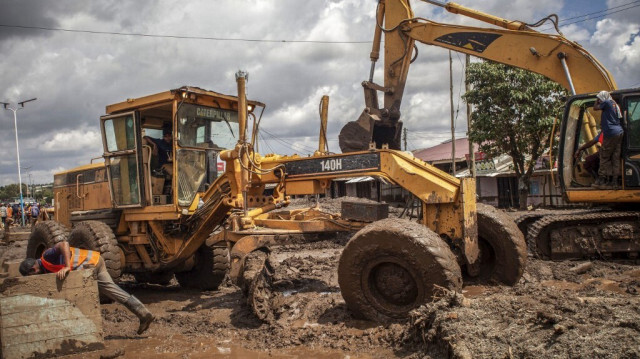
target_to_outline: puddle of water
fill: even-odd
[[[380,352],[373,354],[350,354],[335,350],[327,350],[319,348],[311,348],[301,347],[289,349],[279,349],[249,350],[237,345],[230,345],[229,339],[216,342],[207,342],[205,338],[188,338],[181,335],[175,335],[170,338],[150,338],[105,340],[106,349],[98,352],[90,352],[60,357],[68,359],[100,358],[101,355],[109,355],[119,349],[124,351],[124,354],[116,358],[154,359],[177,358],[202,359],[214,358],[237,359],[253,358],[258,359],[266,358],[273,359],[306,359],[310,358],[329,359],[354,359],[393,358],[397,357],[389,349],[388,353]]]
[[[601,290],[612,292],[620,294],[627,294],[626,289],[627,288],[624,288],[620,287],[619,282],[604,279],[600,279],[596,281],[596,287]]]
[[[558,289],[565,290],[569,290],[576,291],[581,289],[585,286],[583,284],[565,281],[552,280],[548,280],[546,281],[542,281],[541,284],[545,287],[552,287]]]
[[[487,291],[487,288],[483,286],[476,286],[470,285],[472,286],[467,286],[462,289],[462,292],[465,297],[470,298],[479,296],[483,294]]]
[[[622,274],[633,278],[640,278],[640,269],[636,269],[628,271],[627,271]]]
[[[551,280],[541,282],[542,285],[546,287],[552,287],[558,289],[565,290],[578,291],[584,289],[588,285],[594,285],[598,289],[604,291],[612,292],[618,294],[628,294],[625,288],[620,287],[619,282],[606,279],[596,278],[590,278],[581,283],[576,283],[572,282]]]

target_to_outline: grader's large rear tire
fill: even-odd
[[[429,301],[437,291],[436,285],[452,290],[460,290],[462,283],[460,268],[453,253],[445,242],[435,233],[426,227],[408,220],[386,219],[371,224],[356,233],[347,244],[340,258],[338,272],[338,279],[343,298],[355,316],[382,322],[405,318],[411,310]]]
[[[69,235],[69,229],[60,223],[53,221],[43,221],[37,223],[32,230],[32,231],[28,240],[26,258],[40,258],[43,252],[47,249],[52,247],[57,243],[68,239]]]
[[[181,286],[187,288],[194,288],[202,290],[216,290],[222,282],[230,266],[229,252],[227,247],[209,247],[203,244],[197,251],[195,255],[196,265],[189,271],[175,273],[176,278]]]
[[[522,233],[510,216],[489,205],[477,203],[477,217],[480,254],[478,275],[477,280],[481,282],[496,282],[509,285],[516,284],[524,272],[527,256],[526,242]]]
[[[76,224],[72,230],[69,237],[69,242],[70,246],[80,248],[98,251],[105,262],[107,270],[114,281],[120,278],[122,271],[122,264],[123,253],[118,244],[114,234],[110,227],[105,223],[98,221],[84,221]]]

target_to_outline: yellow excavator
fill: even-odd
[[[558,160],[558,173],[563,194],[568,202],[614,204],[606,208],[559,216],[527,215],[520,219],[518,225],[526,235],[531,250],[542,257],[555,259],[598,256],[607,257],[636,257],[640,249],[640,213],[632,210],[640,200],[640,89],[618,90],[615,80],[602,64],[579,44],[564,37],[557,27],[557,16],[552,15],[535,24],[507,20],[471,9],[455,3],[430,0],[422,0],[441,7],[452,13],[473,18],[501,28],[482,28],[438,23],[414,15],[408,0],[379,0],[378,4],[369,80],[363,83],[366,107],[358,119],[345,125],[339,137],[342,152],[365,150],[370,147],[400,149],[400,106],[410,66],[417,55],[416,42],[440,47],[528,70],[542,75],[564,86],[572,95],[567,101],[561,124]],[[595,178],[584,167],[583,159],[574,159],[574,154],[580,146],[592,140],[599,132],[600,112],[593,109],[597,92],[603,90],[610,91],[612,96],[621,107],[626,125],[619,189],[603,190],[590,187]],[[384,85],[373,83],[375,64],[379,57],[382,35],[384,35]],[[546,34],[534,30],[548,21],[554,24],[557,34]],[[378,106],[378,92],[383,93],[384,105]],[[588,148],[587,154],[597,153],[597,146]]]

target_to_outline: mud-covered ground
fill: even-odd
[[[140,298],[158,318],[146,334],[136,336],[137,319],[120,304],[103,304],[102,309],[106,349],[96,352],[73,355],[67,358],[206,358],[217,357],[240,358],[487,358],[640,358],[640,268],[631,262],[579,261],[552,262],[530,259],[523,277],[516,286],[465,286],[461,294],[442,292],[437,300],[416,310],[407,322],[385,325],[353,319],[340,294],[337,279],[337,262],[348,236],[343,235],[333,239],[310,243],[283,246],[273,253],[275,296],[272,301],[275,319],[270,325],[259,322],[246,307],[241,290],[227,283],[217,292],[201,292],[181,289],[175,281],[167,287],[135,283],[133,278],[125,277],[121,284],[125,289]],[[0,246],[0,260],[23,258],[26,247],[26,233],[12,244]],[[324,208],[339,210],[339,202],[322,203]]]

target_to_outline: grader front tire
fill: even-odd
[[[69,237],[69,246],[98,251],[105,262],[107,270],[114,281],[120,278],[122,271],[122,261],[123,255],[113,232],[107,224],[99,221],[83,221],[75,225]]]
[[[189,271],[175,273],[176,278],[181,286],[187,288],[194,288],[202,290],[216,290],[223,281],[230,265],[229,252],[227,247],[209,247],[203,244],[197,251],[195,255],[196,265]]]
[[[356,233],[347,244],[340,258],[338,272],[338,279],[342,295],[348,307],[356,317],[360,317],[380,322],[406,318],[410,311],[427,302],[437,293],[437,286],[453,290],[460,290],[462,283],[460,267],[448,246],[438,235],[426,227],[408,220],[386,219],[371,224]]]
[[[496,282],[508,285],[515,285],[523,274],[526,265],[527,253],[526,243],[523,235],[513,220],[506,214],[489,205],[477,203],[477,214],[478,232],[480,252],[478,282]]]

